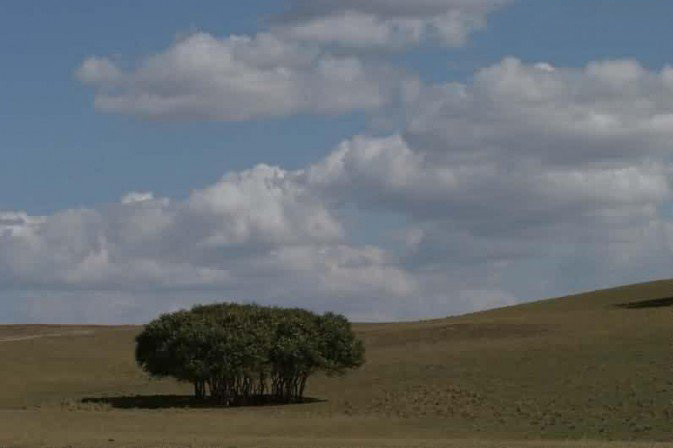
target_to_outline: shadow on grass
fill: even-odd
[[[276,397],[270,396],[265,396],[255,397],[243,403],[238,403],[227,405],[215,400],[199,400],[190,395],[137,395],[135,396],[101,397],[88,397],[81,400],[82,403],[92,404],[104,404],[109,405],[114,408],[127,409],[157,409],[180,408],[218,408],[239,407],[272,406],[298,405],[327,401],[321,399],[306,397],[300,400],[291,402],[283,401],[279,401]]]
[[[632,302],[621,304],[615,305],[620,308],[632,309],[653,308],[666,307],[673,306],[673,297],[669,298],[664,298],[648,300]]]

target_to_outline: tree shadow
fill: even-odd
[[[102,404],[109,405],[114,408],[125,409],[158,409],[181,408],[221,408],[244,407],[273,406],[297,405],[323,402],[328,400],[309,397],[305,397],[299,400],[289,401],[282,401],[273,396],[269,395],[253,397],[244,401],[235,402],[232,404],[224,404],[220,401],[208,399],[197,399],[191,395],[136,395],[134,396],[100,397],[86,397],[81,400],[82,403],[91,404]]]
[[[631,302],[615,305],[616,307],[630,309],[656,308],[673,306],[673,297],[668,298],[664,298],[647,300]]]

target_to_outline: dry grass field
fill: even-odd
[[[190,386],[148,379],[133,363],[133,339],[139,327],[0,326],[0,446],[110,447],[131,446],[314,447],[568,447],[669,446],[673,441],[673,305],[673,281],[658,281],[445,319],[410,323],[362,324],[355,327],[367,346],[367,362],[362,369],[343,378],[313,378],[307,394],[318,400],[306,404],[236,408],[190,408]]]

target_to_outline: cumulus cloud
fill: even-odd
[[[595,62],[582,69],[555,68],[548,64],[525,64],[516,59],[509,58],[477,73],[472,81],[466,84],[454,83],[428,87],[408,105],[407,126],[402,134],[383,138],[357,137],[343,143],[325,159],[307,170],[308,182],[328,195],[354,199],[364,207],[398,211],[419,222],[449,221],[457,229],[483,235],[508,235],[542,231],[573,223],[583,229],[588,222],[610,224],[613,231],[617,222],[647,221],[658,216],[660,206],[671,199],[670,143],[673,139],[673,126],[664,125],[673,117],[673,86],[670,81],[670,67],[657,72],[648,71],[631,60]]]
[[[157,304],[164,295],[182,305],[201,298],[254,300],[268,303],[305,305],[320,309],[361,309],[361,315],[376,318],[372,302],[361,305],[357,303],[363,294],[371,301],[405,296],[413,290],[415,281],[396,265],[394,255],[374,246],[350,244],[344,237],[342,226],[328,209],[290,173],[279,168],[262,165],[243,172],[228,174],[215,184],[192,193],[186,200],[178,201],[154,197],[150,194],[131,193],[117,203],[93,209],[66,210],[46,217],[32,217],[24,213],[2,213],[0,219],[0,296],[13,291],[33,291],[27,303],[35,304],[40,291],[68,300],[87,294],[125,304],[118,314],[109,314],[106,319],[127,319],[133,296],[154,298],[138,307],[143,311]],[[188,295],[177,301],[175,294],[181,290]],[[36,309],[31,305],[29,312],[34,316]]]
[[[452,303],[465,291],[499,291],[503,296],[536,297],[668,275],[671,257],[669,206],[672,197],[670,153],[673,127],[667,125],[673,111],[673,91],[669,67],[651,72],[632,60],[593,62],[581,69],[558,68],[546,63],[527,64],[510,57],[478,72],[470,82],[428,86],[408,105],[406,126],[400,134],[382,138],[356,137],[340,144],[327,158],[306,170],[306,181],[332,201],[356,203],[362,210],[398,213],[408,219],[411,225],[399,240],[405,251],[400,263],[426,286],[424,297],[431,297],[436,291],[453,290]]]
[[[510,0],[420,0],[411,2],[402,0],[371,0],[367,1],[349,0],[336,2],[332,1],[296,0],[291,3],[288,11],[276,21],[275,32],[293,39],[357,49],[386,48],[402,48],[430,41],[452,47],[463,46],[470,34],[485,27],[488,14],[508,4]]]
[[[409,122],[405,135],[409,141],[428,150],[435,148],[437,154],[469,155],[489,153],[490,157],[522,156],[545,163],[574,165],[597,161],[607,162],[641,158],[645,152],[660,154],[669,148],[673,100],[671,78],[671,68],[667,67],[658,72],[647,71],[634,60],[592,62],[582,69],[555,68],[548,64],[525,64],[515,58],[507,58],[499,63],[479,71],[470,84],[449,84],[428,87],[408,110]]]
[[[338,114],[346,112],[377,109],[393,102],[405,85],[414,80],[383,64],[373,64],[352,56],[330,54],[313,45],[286,40],[270,33],[261,33],[254,36],[230,36],[222,39],[206,33],[196,33],[180,39],[164,51],[146,58],[125,71],[108,58],[92,57],[84,61],[75,73],[78,79],[96,90],[95,107],[101,111],[120,113],[151,119],[202,119],[234,121],[291,115],[301,113]]]
[[[130,296],[147,297],[147,307],[161,308],[159,296],[170,297],[165,306],[202,300],[240,299],[342,311],[359,320],[429,317],[511,303],[522,298],[537,298],[570,291],[665,276],[673,258],[673,224],[668,213],[672,197],[670,143],[673,139],[673,69],[649,70],[632,60],[598,61],[581,68],[566,68],[509,58],[477,72],[469,82],[425,86],[405,101],[404,126],[390,136],[356,136],[342,142],[319,162],[295,172],[264,165],[228,174],[211,186],[193,192],[184,200],[157,197],[145,192],[131,192],[118,203],[91,209],[68,210],[39,218],[16,212],[0,214],[0,290],[58,291],[65,298],[86,290],[128,305]],[[108,79],[114,71],[99,69]]]
[[[395,103],[409,91],[416,90],[417,79],[390,65],[385,57],[362,57],[365,49],[369,56],[381,49],[404,49],[430,42],[453,47],[462,46],[470,34],[485,27],[487,15],[507,4],[511,0],[424,0],[411,2],[394,0],[352,1],[312,1],[297,0],[289,2],[286,13],[272,19],[269,28],[253,35],[234,35],[218,37],[202,32],[181,37],[166,49],[127,65],[106,57],[92,56],[83,61],[75,71],[75,77],[95,91],[94,105],[100,111],[124,114],[147,119],[173,119],[238,121],[306,113],[339,114],[357,111],[374,111]]]

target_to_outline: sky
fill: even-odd
[[[656,0],[391,0],[118,1],[0,1],[0,323],[142,323],[162,312],[213,301],[253,302],[339,312],[359,321],[405,320],[446,316],[586,290],[672,276],[673,60],[667,50],[673,3]]]

